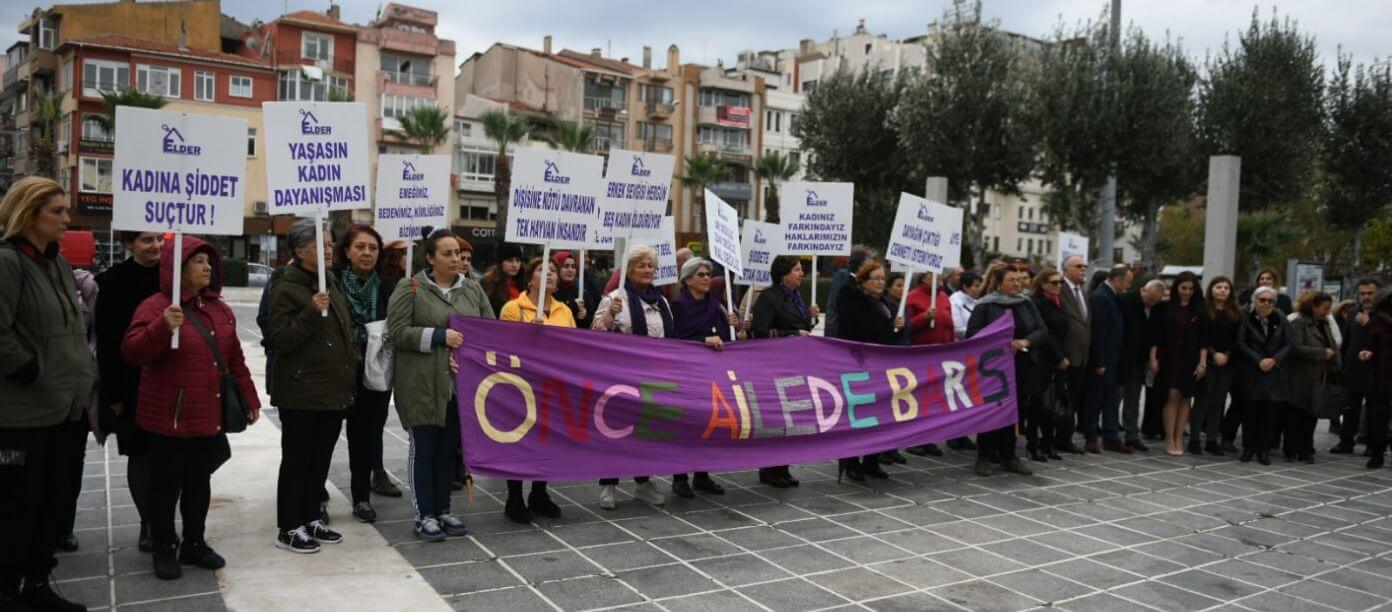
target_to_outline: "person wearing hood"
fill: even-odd
[[[79,453],[87,431],[85,416],[96,374],[71,268],[58,249],[70,221],[68,200],[60,184],[48,178],[28,177],[17,180],[0,202],[0,348],[0,468],[0,487],[5,499],[0,505],[0,608],[76,611],[86,608],[62,598],[49,583],[57,561],[54,554],[63,530],[63,507],[70,502],[73,484],[70,459]]]
[[[724,343],[732,341],[731,328],[739,323],[734,313],[727,313],[723,303],[711,294],[713,262],[697,257],[692,257],[683,264],[679,274],[680,293],[671,306],[675,330],[674,337],[681,340],[699,342],[716,351],[722,350]],[[690,483],[687,473],[673,474],[672,492],[682,498],[695,498],[694,490],[716,495],[724,495],[725,489],[711,478],[708,472],[695,472]],[[744,332],[737,332],[740,339],[744,339]]]
[[[503,243],[497,247],[497,263],[486,272],[480,285],[487,296],[496,318],[506,303],[516,298],[526,290],[527,281],[523,276],[522,247],[511,243]]]
[[[250,412],[250,423],[259,419],[260,402],[243,354],[233,311],[220,297],[223,265],[217,249],[194,236],[184,236],[181,253],[174,253],[174,240],[162,245],[159,267],[161,291],[145,299],[137,309],[120,347],[126,363],[141,369],[136,424],[147,434],[153,467],[150,518],[155,576],[164,580],[180,578],[182,563],[209,569],[220,569],[226,562],[205,543],[205,524],[210,502],[210,475],[231,456],[224,430],[221,381],[224,373],[230,375]],[[175,256],[182,259],[180,304],[172,304]],[[175,505],[182,516],[183,543],[175,534]],[[179,349],[170,348],[173,335],[178,333]]]
[[[837,298],[838,318],[838,338],[867,344],[896,345],[905,325],[904,317],[898,316],[881,298],[886,287],[887,273],[880,261],[874,258],[866,258],[854,275],[854,282],[843,286]],[[841,458],[839,462],[839,471],[855,482],[864,482],[867,475],[882,479],[890,477],[880,466],[881,451],[858,457]]]
[[[121,344],[137,308],[144,300],[160,291],[160,259],[165,239],[163,234],[156,232],[122,232],[122,243],[132,256],[95,277],[100,288],[94,314],[99,374],[100,421],[102,429],[116,435],[118,453],[127,457],[126,482],[141,522],[138,549],[147,553],[153,551],[150,533],[150,496],[153,468],[145,433],[135,423],[138,406],[140,368],[127,364],[121,354]]]
[[[580,262],[570,251],[557,251],[552,254],[551,266],[558,272],[558,280],[555,296],[557,300],[568,308],[575,318],[576,327],[588,329],[592,324],[595,310],[600,298],[600,293],[594,283],[594,278],[587,276],[582,279],[580,275]],[[584,285],[584,300],[580,299],[581,294],[580,290],[583,279]]]
[[[1007,264],[996,264],[987,271],[987,293],[976,303],[968,325],[968,337],[972,337],[1002,316],[1012,316],[1014,323],[1013,338],[1010,345],[1014,355],[1016,378],[1016,403],[1019,411],[1026,412],[1036,401],[1042,390],[1039,360],[1049,342],[1049,331],[1034,303],[1022,294],[1027,273]],[[979,476],[991,476],[997,465],[1006,471],[1029,476],[1032,471],[1016,457],[1016,423],[1000,429],[979,434],[977,439],[978,457],[974,469]]]
[[[675,326],[670,305],[653,282],[657,267],[657,252],[650,247],[639,245],[629,249],[626,259],[627,268],[625,285],[609,293],[600,301],[591,329],[658,338],[675,338]],[[634,495],[638,500],[657,506],[665,505],[666,499],[646,475],[633,478],[637,485]],[[616,507],[618,478],[605,478],[598,481],[601,486],[600,507],[609,510]]]
[[[449,327],[450,315],[494,319],[496,314],[480,285],[459,270],[460,243],[447,228],[431,232],[423,249],[428,266],[398,283],[390,301],[387,320],[388,334],[395,349],[394,385],[396,409],[403,428],[409,433],[409,472],[415,521],[412,527],[419,538],[428,542],[442,542],[449,536],[465,536],[468,531],[465,523],[451,512],[451,491],[456,469],[460,464],[461,432],[454,381],[449,365],[450,353],[464,342],[463,334]]]
[[[343,536],[330,528],[321,516],[321,502],[333,452],[348,409],[352,406],[361,363],[360,352],[356,345],[351,309],[333,272],[324,269],[325,285],[321,292],[317,275],[328,262],[322,261],[316,243],[315,219],[302,219],[290,227],[287,239],[295,259],[271,285],[270,309],[271,341],[277,356],[269,376],[273,381],[270,401],[280,410],[282,455],[278,474],[276,547],[296,553],[317,553],[321,544],[339,543]],[[326,240],[322,251],[326,255],[333,253],[333,245]]]

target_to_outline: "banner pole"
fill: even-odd
[[[903,317],[906,309],[906,304],[909,291],[907,290],[902,292],[897,311],[897,317]],[[913,271],[908,271],[906,274],[906,285],[907,287],[912,280],[914,275]]]
[[[622,289],[626,286],[627,270],[627,260],[629,244],[627,238],[624,238],[622,243],[617,242],[622,239],[616,238],[616,243],[622,246],[616,253],[616,264],[619,268],[619,288]]]
[[[579,249],[579,253],[577,261],[577,287],[578,295],[577,300],[578,304],[584,304],[584,272],[585,268],[584,266],[586,251],[585,249]]]
[[[541,264],[541,275],[538,281],[537,299],[535,303],[537,308],[534,321],[540,321],[544,319],[543,314],[545,290],[547,285],[547,279],[550,248],[549,244],[544,244],[544,249]]]
[[[734,285],[732,284],[731,275],[729,268],[725,268],[725,292],[727,304],[727,313],[734,312],[732,295]],[[735,341],[737,333],[735,326],[730,325],[731,342]]]
[[[319,292],[326,292],[326,276],[324,256],[323,227],[325,220],[325,212],[321,210],[316,213],[315,233],[317,265],[318,273]],[[328,310],[326,309],[321,311],[321,317],[327,317]]]
[[[411,267],[412,267],[413,251],[414,241],[408,239],[404,264],[405,278],[411,278],[412,274]]]
[[[930,329],[934,328],[936,321],[936,304],[938,292],[938,274],[934,272],[930,272],[931,291],[930,314]],[[908,290],[903,292],[907,294]],[[910,286],[906,283],[906,287]]]
[[[174,238],[173,257],[174,255],[173,270],[172,297],[172,304],[181,308],[182,278],[182,263],[183,231],[176,231]],[[179,330],[174,330],[171,339],[171,349],[176,350],[180,348],[179,337]]]
[[[817,278],[818,272],[817,255],[813,255],[811,259],[811,302],[813,306],[817,305]]]

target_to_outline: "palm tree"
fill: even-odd
[[[56,141],[55,126],[62,116],[61,107],[63,95],[55,91],[40,88],[35,94],[33,108],[34,120],[40,127],[40,138],[35,141],[35,145],[38,150],[38,173],[49,178],[56,178]]]
[[[116,110],[117,106],[127,106],[143,108],[158,109],[166,105],[167,101],[163,97],[145,93],[132,89],[124,89],[114,92],[102,92],[103,113],[86,117],[95,123],[113,138],[115,134]]]
[[[495,163],[495,194],[497,211],[496,220],[497,241],[500,246],[506,233],[507,209],[511,178],[510,164],[507,155],[508,146],[520,141],[528,135],[530,124],[526,117],[509,115],[505,110],[493,110],[485,113],[480,117],[486,136],[498,145],[498,150]]]
[[[685,157],[684,162],[686,169],[685,173],[676,177],[683,186],[694,190],[701,213],[702,224],[701,231],[705,237],[708,220],[708,212],[705,202],[704,194],[707,187],[725,178],[727,168],[725,162],[717,158],[715,153],[701,153]],[[709,244],[703,244],[703,255],[709,256]]]
[[[590,125],[567,121],[562,121],[557,124],[553,134],[548,134],[542,138],[553,148],[571,152],[584,153],[590,153],[594,147],[594,126]]]
[[[756,177],[768,183],[768,192],[765,205],[766,213],[765,221],[771,223],[779,223],[779,198],[778,187],[780,183],[787,181],[799,172],[799,162],[791,156],[782,154],[777,151],[772,151],[755,160],[752,170]]]
[[[414,107],[404,116],[399,119],[401,129],[387,130],[389,135],[417,145],[423,155],[429,154],[442,143],[448,140],[451,133],[451,114],[442,108],[431,105]]]

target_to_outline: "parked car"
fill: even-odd
[[[248,263],[248,286],[253,287],[264,287],[269,280],[273,270],[272,268],[261,264],[253,263]]]

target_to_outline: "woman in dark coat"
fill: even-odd
[[[1031,349],[1045,346],[1049,341],[1049,332],[1033,303],[1021,294],[1026,273],[1006,264],[997,264],[987,271],[987,294],[979,299],[968,322],[967,334],[970,338],[1002,316],[1013,316],[1014,329],[1011,347],[1014,353],[1018,410],[1034,401],[1043,389],[1040,371],[1040,352]],[[984,432],[978,435],[978,458],[973,470],[980,476],[990,476],[995,472],[994,462],[1006,471],[1026,475],[1034,473],[1015,456],[1016,423],[994,431]]]
[[[1273,426],[1285,413],[1285,405],[1290,397],[1284,365],[1293,350],[1292,334],[1286,318],[1276,307],[1277,291],[1269,287],[1259,287],[1253,292],[1251,308],[1246,312],[1238,334],[1237,351],[1241,357],[1239,366],[1240,378],[1246,400],[1241,461],[1251,461],[1255,456],[1261,465],[1271,465],[1268,453]]]
[[[99,289],[95,312],[95,328],[97,340],[97,360],[99,372],[99,402],[103,409],[100,414],[103,429],[116,435],[118,452],[127,457],[126,479],[131,496],[141,521],[138,551],[152,552],[149,519],[153,468],[145,435],[135,424],[139,388],[140,368],[126,364],[121,355],[121,342],[138,306],[148,297],[160,291],[159,262],[164,235],[156,232],[122,232],[122,243],[132,256],[96,276]]]
[[[797,256],[779,255],[771,263],[771,279],[778,279],[775,285],[761,292],[752,307],[750,334],[752,339],[789,337],[811,334],[815,319],[821,314],[816,304],[805,304],[798,290],[804,278],[801,262]],[[788,466],[774,466],[759,469],[760,482],[778,488],[796,487],[800,482],[791,475]]]
[[[732,341],[731,329],[739,323],[734,315],[726,312],[724,305],[711,292],[712,262],[698,257],[693,257],[685,262],[679,274],[679,284],[682,288],[678,296],[671,304],[674,331],[673,338],[702,343],[713,350],[723,350],[724,343]],[[713,480],[707,472],[695,472],[690,483],[687,473],[674,474],[672,488],[673,493],[684,498],[695,498],[695,490],[718,495],[724,494],[724,488]],[[744,338],[743,332],[738,332],[740,339]]]
[[[838,317],[838,338],[871,344],[896,345],[901,343],[904,320],[902,316],[896,316],[894,312],[882,299],[886,286],[887,272],[876,258],[867,258],[853,276],[854,282],[843,285],[837,299]],[[860,457],[842,458],[838,468],[851,480],[862,483],[868,475],[878,478],[889,478],[888,474],[879,466],[881,453],[877,452]]]
[[[1312,391],[1318,384],[1334,381],[1343,367],[1338,342],[1331,336],[1329,318],[1334,298],[1321,291],[1307,300],[1303,300],[1297,318],[1290,322],[1293,344],[1291,358],[1288,364],[1288,381],[1291,393],[1285,421],[1283,447],[1284,456],[1288,461],[1297,460],[1310,464],[1314,462],[1313,436],[1317,418],[1316,409],[1312,397]]]
[[[1038,347],[1043,391],[1037,405],[1029,407],[1029,412],[1022,411],[1023,428],[1027,436],[1027,450],[1031,459],[1037,461],[1058,460],[1062,459],[1051,442],[1054,438],[1054,406],[1059,402],[1067,402],[1065,386],[1069,364],[1064,348],[1067,344],[1069,321],[1060,296],[1063,288],[1063,276],[1053,268],[1047,268],[1036,276],[1031,289],[1032,299],[1049,333],[1050,341],[1044,346]]]
[[[1393,347],[1393,315],[1390,311],[1390,295],[1386,289],[1379,297],[1371,314],[1369,323],[1361,337],[1361,343],[1357,348],[1356,358],[1367,365],[1366,369],[1369,398],[1366,428],[1368,432],[1367,447],[1371,458],[1366,465],[1370,469],[1379,469],[1384,465],[1384,452],[1388,445],[1387,432],[1390,415],[1390,407],[1393,402],[1390,391],[1390,351]]]
[[[528,279],[524,279],[522,252],[521,246],[509,243],[502,243],[497,250],[497,261],[493,267],[489,269],[480,283],[493,309],[495,317],[500,313],[504,305],[526,290]]]
[[[1207,367],[1207,350],[1203,345],[1204,316],[1203,297],[1196,275],[1183,271],[1172,284],[1172,299],[1159,305],[1159,312],[1152,317],[1156,342],[1151,349],[1150,361],[1157,369],[1155,385],[1167,392],[1167,400],[1162,413],[1167,455],[1177,456],[1184,453],[1183,440],[1191,409],[1191,400],[1196,394]],[[1197,436],[1191,435],[1191,452],[1198,454],[1200,450]]]
[[[1231,279],[1218,275],[1209,282],[1205,300],[1205,325],[1203,340],[1209,361],[1205,377],[1200,381],[1202,389],[1190,419],[1191,451],[1198,447],[1201,431],[1205,438],[1204,451],[1216,456],[1222,456],[1225,450],[1220,440],[1226,404],[1230,395],[1234,395],[1232,411],[1240,415],[1243,405],[1235,385],[1236,355],[1234,351],[1243,314],[1238,305]]]
[[[552,254],[552,264],[558,272],[558,284],[554,299],[566,305],[572,312],[578,328],[589,329],[593,321],[593,316],[601,296],[600,289],[594,285],[592,277],[579,277],[579,263],[575,255],[567,251],[559,251]],[[581,294],[580,289],[582,279],[584,283],[584,300],[579,299]]]

